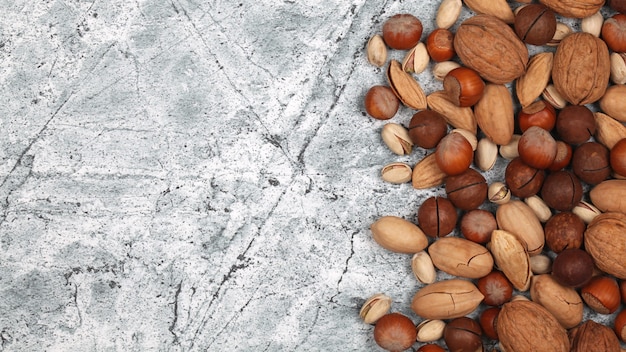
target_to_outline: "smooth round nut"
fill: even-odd
[[[616,143],[613,147],[610,152],[610,165],[614,172],[622,176],[626,176],[626,137]]]
[[[513,290],[513,286],[503,273],[498,271],[493,271],[485,277],[478,279],[477,286],[479,290],[484,296],[484,303],[491,306],[499,306],[511,300]]]
[[[416,351],[419,352],[444,352],[447,351],[440,346],[435,344],[434,344],[427,344],[422,346]]]
[[[626,309],[624,309],[616,316],[614,324],[614,330],[617,335],[621,341],[626,342]]]
[[[402,351],[407,349],[413,345],[416,340],[417,332],[416,327],[410,319],[404,315],[399,313],[389,313],[378,320],[374,329],[374,339],[379,346],[389,351]]]
[[[409,124],[408,130],[410,138],[415,145],[427,149],[434,148],[447,133],[447,124],[445,118],[439,113],[432,110],[423,110],[414,114]]]
[[[566,167],[570,164],[573,154],[573,149],[569,144],[559,140],[556,141],[557,145],[557,152],[554,160],[552,164],[548,168],[548,170],[553,171],[558,171]]]
[[[482,348],[482,341],[481,337],[482,333],[479,323],[472,319],[467,317],[460,317],[452,320],[447,324],[444,333],[444,340],[450,351],[465,352],[475,352]]]
[[[556,130],[561,139],[566,142],[574,145],[582,143],[586,141],[596,133],[596,126],[593,112],[584,106],[574,105],[568,105],[559,112],[556,123]]]
[[[417,217],[419,226],[426,235],[434,238],[446,236],[455,229],[458,217],[456,209],[450,200],[442,197],[430,197],[422,203],[418,210]]]
[[[493,230],[497,229],[497,222],[495,216],[489,211],[481,209],[475,209],[465,213],[462,217],[460,226],[461,234],[468,240],[481,244],[485,244],[489,242],[491,238],[491,234]]]
[[[517,157],[508,164],[505,170],[505,181],[512,194],[520,198],[526,198],[538,193],[542,186],[545,178],[545,171],[529,166],[522,161],[520,157]]]
[[[497,329],[497,318],[501,308],[497,307],[490,307],[485,310],[480,314],[479,321],[481,327],[484,334],[489,338],[493,340],[498,340]]]
[[[620,294],[619,287],[616,280],[614,278],[607,276],[598,276],[591,279],[581,290],[581,295],[586,304],[595,311],[601,314],[610,314],[614,312],[619,308],[620,302]]]
[[[602,38],[610,49],[615,52],[621,53],[622,52],[626,52],[626,15],[622,14],[616,14],[604,21],[601,32]]]
[[[539,100],[523,108],[518,114],[518,123],[521,131],[524,132],[531,126],[537,126],[549,131],[553,129],[556,123],[556,112],[553,106],[547,103],[543,100]]]
[[[437,62],[441,62],[449,60],[455,56],[455,52],[453,44],[454,34],[448,29],[439,28],[431,32],[427,38],[426,45],[429,54],[432,59]]]
[[[597,142],[587,142],[580,145],[574,150],[572,160],[572,169],[575,175],[588,184],[595,185],[607,179],[611,173],[609,149]]]
[[[472,146],[465,137],[458,133],[451,133],[444,137],[439,143],[436,149],[435,154],[436,163],[443,172],[450,176],[460,174],[467,170],[473,161],[473,153]]]
[[[420,40],[423,29],[421,21],[411,14],[397,14],[386,20],[383,26],[383,38],[386,44],[393,49],[402,50],[407,50],[413,48]]]
[[[541,169],[546,169],[552,164],[556,156],[557,150],[557,143],[547,130],[537,126],[530,126],[522,135],[518,144],[518,150],[520,157],[524,163],[534,168]]]
[[[547,246],[557,254],[566,249],[576,248],[580,248],[583,240],[583,236],[586,226],[580,217],[568,211],[555,214],[546,222],[544,230]]]
[[[453,176],[448,176],[445,180],[445,188],[447,196],[454,206],[463,210],[470,210],[478,208],[486,199],[488,188],[485,177],[475,170],[470,168],[461,174]]]
[[[592,278],[594,271],[594,264],[593,260],[589,254],[583,250],[579,249],[566,249],[557,255],[553,263],[552,270],[553,268],[552,274],[556,281],[562,285],[576,288],[584,285]]]
[[[444,88],[449,99],[457,106],[466,107],[472,106],[477,103],[483,95],[485,84],[479,74],[473,69],[466,67],[458,67],[458,68],[451,70],[445,77],[443,82]]]
[[[556,210],[563,211],[568,211],[572,209],[581,201],[583,193],[582,185],[579,179],[570,171],[558,171],[550,174],[546,177],[541,190],[541,197],[548,206]]]
[[[370,88],[366,94],[365,99],[365,108],[367,113],[373,118],[381,120],[387,120],[393,117],[398,111],[400,102],[396,95],[393,92],[390,87],[378,85]]]
[[[556,17],[553,11],[540,4],[529,4],[516,13],[514,25],[515,31],[519,38],[526,43],[534,45],[545,45],[552,39],[556,31]]]

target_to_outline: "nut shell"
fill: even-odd
[[[600,352],[620,352],[621,350],[619,342],[614,332],[608,327],[590,320],[573,329],[569,332],[571,344],[571,352],[585,352],[589,351]]]
[[[427,247],[428,243],[426,236],[418,226],[404,219],[394,216],[383,216],[371,225],[371,230],[374,240],[382,247],[391,251],[401,253],[416,253],[421,251]]]
[[[610,61],[608,47],[602,40],[588,33],[578,32],[565,37],[559,45],[555,54],[553,65],[552,76],[554,85],[560,94],[570,103],[576,105],[582,105],[592,103],[600,99],[606,91],[610,74]]]
[[[445,237],[437,240],[429,247],[428,251],[435,266],[439,269],[449,274],[465,278],[480,278],[487,275],[492,271],[494,262],[491,254],[487,248],[481,245],[463,238],[453,237]]]
[[[439,281],[421,288],[415,295],[412,300],[411,307],[414,312],[419,316],[426,319],[451,319],[464,316],[470,313],[476,309],[482,301],[484,297],[473,283],[469,281],[458,279],[451,279],[449,280]]]
[[[495,17],[488,15],[476,15],[464,21],[457,30],[454,41],[455,50],[465,65],[477,71],[485,80],[498,84],[510,82],[523,74],[529,59],[526,46],[506,23]]]
[[[584,242],[586,251],[590,254],[599,269],[620,279],[626,280],[626,249],[626,214],[614,212],[608,212],[596,216],[592,222],[588,225],[584,235]]]
[[[594,14],[604,5],[604,0],[540,0],[540,2],[550,8],[557,13],[565,17],[576,18],[584,18]]]
[[[532,301],[540,304],[548,310],[559,322],[564,328],[569,329],[579,324],[582,320],[584,307],[582,299],[575,289],[561,285],[549,274],[533,276],[530,291]]]

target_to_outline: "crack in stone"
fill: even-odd
[[[180,294],[182,290],[182,279],[177,285],[177,289],[176,289],[173,312],[174,317],[173,318],[172,322],[168,328],[168,329],[173,336],[174,338],[174,342],[175,344],[179,344],[179,339],[178,335],[175,331],[176,324],[178,320],[179,298]]]

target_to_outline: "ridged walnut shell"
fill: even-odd
[[[529,60],[528,51],[526,46],[506,23],[490,15],[476,15],[463,22],[457,30],[454,40],[454,49],[465,65],[477,71],[485,80],[498,84],[502,84],[510,82],[524,74]]]
[[[567,332],[552,314],[542,306],[537,303],[529,301],[519,300],[504,304],[498,316],[497,327],[498,336],[503,350],[508,351],[531,351],[554,352],[569,352],[570,348],[570,343],[568,337]]]
[[[606,326],[595,322],[591,320],[587,321],[569,332],[571,344],[571,352],[586,352],[590,351],[599,352],[618,352],[622,351],[618,339],[613,330]]]
[[[590,16],[599,11],[604,4],[605,0],[540,0],[540,2],[557,13],[565,17],[576,18],[582,18]]]
[[[604,41],[588,33],[578,32],[565,37],[557,48],[554,59],[552,73],[553,84],[562,97],[574,105],[583,105],[595,102],[603,96],[607,88],[610,75],[610,60],[608,48]]]
[[[626,246],[626,214],[615,212],[608,212],[596,216],[589,224],[584,234],[584,241],[585,249],[591,256],[599,269],[620,279],[626,280]]]

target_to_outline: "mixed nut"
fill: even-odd
[[[420,288],[415,293],[409,308],[422,322],[417,326],[408,314],[391,312],[393,299],[379,292],[367,300],[359,313],[365,323],[374,324],[374,341],[385,350],[400,351],[419,345],[417,352],[443,351],[442,342],[451,351],[508,351],[621,351],[620,340],[626,342],[626,149],[626,14],[625,0],[597,0],[519,0],[515,6],[504,0],[441,0],[435,19],[436,29],[424,37],[421,19],[407,13],[397,14],[384,21],[381,35],[375,34],[366,45],[366,58],[375,67],[385,67],[387,85],[371,86],[365,97],[365,110],[370,117],[386,121],[397,115],[403,105],[414,112],[409,125],[387,121],[381,129],[381,139],[394,155],[411,155],[415,149],[427,149],[426,156],[412,166],[404,162],[392,162],[382,167],[381,179],[392,184],[409,183],[417,190],[445,186],[445,195],[429,197],[417,209],[415,222],[405,219],[399,214],[384,214],[369,227],[374,241],[389,251],[413,255],[410,264]],[[415,76],[429,68],[442,89],[426,93]],[[583,321],[585,308],[599,314],[614,314],[608,327],[591,320]],[[499,161],[505,172],[490,184],[481,172],[490,171]],[[388,49],[407,50],[403,62],[388,58]],[[464,4],[474,15],[458,24]],[[579,32],[562,22],[566,18],[580,23]],[[437,271],[443,272],[448,279],[437,281]]]

